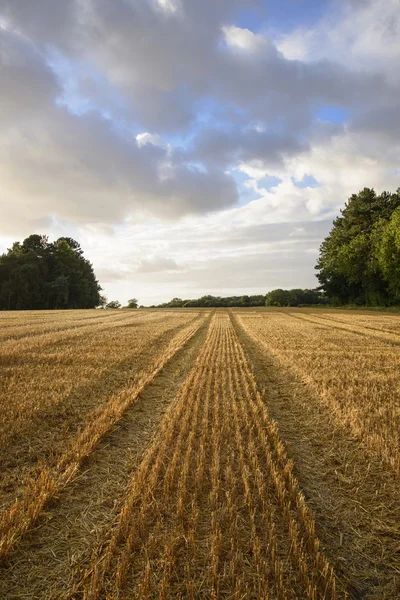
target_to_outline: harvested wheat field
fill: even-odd
[[[400,316],[327,310],[273,309],[179,309],[171,310],[140,310],[8,312],[0,314],[0,507],[0,599],[126,600],[131,599],[260,599],[279,600],[400,599]]]

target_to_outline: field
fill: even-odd
[[[396,600],[400,595],[400,315],[301,309],[248,309],[207,309],[8,312],[0,313],[0,599],[126,600],[130,599],[279,600]]]

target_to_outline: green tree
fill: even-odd
[[[82,250],[77,242],[71,238],[59,238],[55,243],[50,243],[47,236],[43,235],[33,234],[21,242],[15,242],[9,250],[0,257],[0,309],[7,310],[18,309],[93,308],[99,304],[100,294],[100,287],[90,262],[84,258]]]
[[[379,223],[377,229],[377,234],[375,240],[375,256],[382,273],[387,283],[387,287],[392,303],[396,304],[400,303],[400,206],[393,213],[389,223]]]
[[[267,306],[273,306],[282,307],[290,305],[290,291],[281,289],[277,289],[273,290],[267,294],[265,304]]]
[[[118,300],[114,300],[107,303],[105,308],[110,309],[119,309],[121,308],[121,304]]]
[[[387,277],[382,269],[382,263],[377,256],[376,249],[378,243],[379,233],[391,219],[393,213],[400,205],[400,190],[393,194],[387,192],[377,195],[373,189],[366,188],[357,194],[353,194],[349,199],[339,217],[334,221],[332,230],[320,247],[320,254],[317,266],[319,282],[327,295],[337,304],[349,303],[382,305],[391,302],[390,291]]]
[[[128,300],[127,308],[135,309],[138,308],[138,300],[134,298]]]
[[[321,290],[317,289],[293,289],[289,290],[277,289],[270,292],[266,295],[265,306],[290,306],[294,307],[304,305],[310,305],[327,304],[329,300]]]
[[[69,290],[69,281],[67,276],[62,274],[57,277],[52,281],[48,282],[49,295],[53,301],[53,308],[63,308],[68,306]]]

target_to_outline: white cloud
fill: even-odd
[[[251,0],[185,0],[112,0],[36,0],[2,0],[0,10],[2,44],[0,50],[0,176],[2,184],[0,207],[1,246],[36,230],[56,235],[71,233],[80,240],[111,292],[124,300],[136,294],[145,301],[187,294],[264,291],[272,287],[312,285],[315,253],[333,218],[350,194],[366,186],[394,190],[400,185],[400,77],[400,10],[397,0],[341,0],[330,5],[329,13],[311,29],[300,28],[276,38],[238,26],[234,16],[251,4]],[[327,106],[344,110],[346,124],[317,120],[316,115]],[[303,187],[299,184],[307,175],[316,178],[318,187]]]
[[[248,29],[239,27],[232,25],[222,27],[222,32],[227,46],[233,49],[254,53],[255,52],[264,52],[269,49],[270,45],[267,40],[263,35],[254,33]]]
[[[323,20],[310,30],[300,27],[277,39],[277,47],[287,58],[311,62],[327,58],[360,70],[385,74],[388,80],[396,83],[400,82],[399,58],[400,52],[400,17],[399,2],[395,0],[367,0],[363,1],[353,0],[341,0],[332,4],[330,11]]]
[[[148,144],[162,148],[167,149],[170,153],[172,149],[170,145],[162,139],[162,137],[156,134],[153,134],[146,132],[136,135],[136,140],[139,148]]]
[[[180,1],[181,0],[155,0],[156,6],[160,8],[168,15],[174,15],[181,10],[182,10],[182,5]]]

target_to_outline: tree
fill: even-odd
[[[169,307],[174,308],[179,308],[183,306],[185,302],[185,301],[179,298],[173,298],[168,304]]]
[[[264,306],[265,302],[265,295],[246,296],[216,297],[211,295],[207,295],[200,298],[191,300],[178,298],[174,298],[169,302],[158,305],[157,308],[178,308],[217,307],[254,306]]]
[[[382,273],[388,283],[388,290],[391,300],[396,304],[400,303],[400,206],[393,213],[389,223],[380,222],[377,227],[377,234],[375,240],[375,256]]]
[[[48,288],[52,297],[54,301],[54,308],[56,309],[62,307],[62,308],[68,305],[69,291],[69,281],[67,276],[63,275],[59,275],[55,280],[48,283]]]
[[[121,303],[117,300],[113,300],[115,301],[111,301],[106,304],[105,308],[110,309],[117,309],[121,308]]]
[[[266,295],[265,306],[289,306],[294,307],[304,305],[314,305],[327,304],[329,300],[319,289],[293,289],[289,290],[277,289],[270,292]]]
[[[128,300],[127,308],[135,309],[138,308],[138,300],[134,298]]]
[[[54,276],[57,277],[61,275],[68,277],[69,290],[68,299],[68,308],[91,308],[99,304],[100,296],[99,294],[100,288],[94,275],[92,265],[83,257],[83,253],[78,243],[70,238],[63,237],[58,239],[54,244],[53,252],[54,262]]]
[[[352,195],[341,212],[341,216],[334,221],[332,230],[320,247],[320,255],[316,268],[319,272],[317,276],[322,287],[328,296],[337,304],[349,303],[381,305],[393,302],[393,290],[389,281],[390,275],[388,269],[384,269],[385,260],[377,249],[381,242],[381,237],[393,214],[400,205],[400,189],[395,193],[383,192],[378,196],[373,189],[365,188],[357,194]]]
[[[266,298],[265,305],[268,306],[290,306],[290,291],[281,289],[277,289],[268,293]]]
[[[45,235],[33,234],[21,242],[15,242],[7,252],[0,257],[0,310],[34,309],[83,308],[93,308],[100,303],[100,286],[95,276],[91,263],[84,258],[82,250],[77,242],[71,238],[60,238],[51,244]]]

